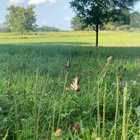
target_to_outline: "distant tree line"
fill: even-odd
[[[55,27],[47,26],[43,26],[41,27],[37,27],[33,30],[36,32],[58,32],[63,30],[60,29]],[[0,32],[13,32],[10,27],[7,27],[9,26],[5,23],[7,22],[3,23],[1,23],[0,26]]]
[[[36,28],[36,31],[39,32],[52,32],[50,31],[56,32],[61,31],[63,30],[53,27],[47,26],[44,26]]]
[[[140,13],[139,11],[135,11],[131,12],[129,10],[125,10],[123,11],[124,15],[125,16],[121,16],[119,17],[118,15],[119,20],[117,21],[110,20],[107,24],[104,24],[104,26],[100,27],[100,30],[139,30],[140,28]],[[75,31],[86,31],[84,30],[91,31],[95,29],[92,26],[88,25],[85,24],[83,18],[81,16],[77,15],[71,20],[71,28]]]
[[[37,27],[33,30],[36,32],[57,32],[62,31],[62,30],[55,27],[47,26],[43,26],[41,27]],[[0,26],[0,32],[13,32],[8,26],[6,23],[1,23]]]
[[[11,32],[11,30],[8,26],[6,22],[2,23],[0,23],[0,32]]]

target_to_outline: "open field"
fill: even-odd
[[[26,35],[0,34],[0,95],[0,139],[5,140],[100,140],[99,137],[103,140],[140,140],[140,47],[134,47],[138,43],[140,45],[140,41],[135,43],[134,39],[138,39],[139,32],[127,32],[126,36],[124,35],[126,32],[118,32],[122,35],[117,35],[116,32],[102,32],[101,33],[103,44],[107,43],[103,38],[103,34],[105,33],[105,38],[112,38],[112,46],[114,42],[122,43],[117,39],[121,36],[121,40],[126,40],[127,47],[101,47],[97,48],[93,47],[93,37],[94,32],[81,32],[81,37],[79,32],[71,32],[63,33],[42,33],[42,35]],[[76,76],[78,76],[80,80],[79,85],[80,91],[75,91],[69,88],[71,83]],[[68,60],[70,61],[70,67],[65,67]],[[132,37],[135,33],[136,38]],[[127,45],[131,42],[132,46]],[[125,44],[123,41],[122,46]],[[26,38],[20,38],[26,36]]]
[[[61,44],[65,44],[82,45],[95,46],[95,33],[94,31],[90,32],[86,31],[88,32],[56,32],[38,33],[31,33],[27,35],[15,34],[10,33],[4,34],[1,33],[0,36],[0,44],[4,44],[19,43],[40,43]],[[99,46],[130,46],[128,47],[136,46],[140,46],[140,31],[131,32],[125,31],[100,31],[99,34]]]

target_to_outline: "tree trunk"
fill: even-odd
[[[96,30],[95,28],[96,34],[96,45],[94,46],[98,47],[98,34],[99,30],[98,29],[98,25],[96,25]]]
[[[23,30],[21,28],[20,32],[21,30],[21,34],[23,34]]]

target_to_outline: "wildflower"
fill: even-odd
[[[5,80],[5,84],[8,84],[8,80]]]
[[[111,56],[107,59],[109,62],[112,61],[113,57],[114,56]]]
[[[134,86],[137,82],[138,81],[133,81]]]
[[[2,107],[0,107],[0,111],[2,111]]]
[[[121,83],[122,86],[125,86],[125,82],[123,80]]]
[[[69,91],[70,89],[70,87],[66,87],[66,91]]]
[[[138,77],[140,77],[140,74],[138,74]]]
[[[61,136],[61,129],[57,129],[59,130],[56,130],[55,135],[57,137]]]
[[[7,80],[6,79],[4,83],[7,85],[9,85],[9,81]]]
[[[117,78],[117,81],[121,81],[122,80],[122,76],[117,76],[116,80]]]
[[[86,73],[86,70],[83,70],[83,73]]]
[[[75,133],[81,129],[81,127],[79,123],[76,123],[73,128],[74,132],[74,134],[77,134]]]

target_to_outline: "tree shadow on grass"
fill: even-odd
[[[81,56],[93,56],[101,58],[105,58],[111,56],[112,56],[115,58],[130,59],[135,58],[139,58],[140,56],[140,47],[95,47],[94,44],[87,43],[83,42],[79,43],[80,42],[56,42],[52,43],[50,41],[49,43],[43,42],[38,42],[40,43],[36,43],[12,44],[1,44],[0,47],[0,51],[1,53],[6,52],[12,54],[18,53],[35,52],[43,53],[46,51],[49,56],[49,54],[56,55],[60,54],[63,55],[70,55],[68,56],[75,55],[76,57]]]
[[[74,46],[78,46],[76,45],[81,46],[95,46],[95,44],[86,42],[31,42],[27,43],[29,42],[26,42],[22,43],[13,43],[15,44],[19,44],[30,45],[28,44],[33,45],[55,45],[68,46],[73,45]]]

